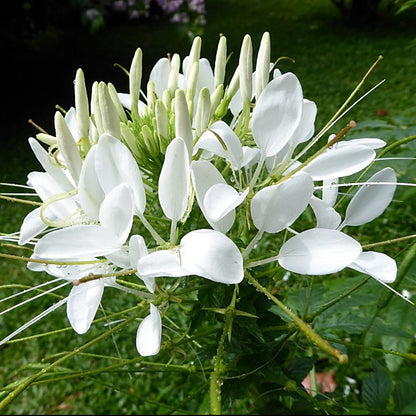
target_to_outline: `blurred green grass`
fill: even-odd
[[[227,36],[229,52],[233,52],[228,66],[233,70],[236,64],[242,39],[246,33],[251,34],[255,52],[264,31],[270,31],[272,42],[272,58],[289,57],[295,61],[282,60],[278,67],[284,72],[292,71],[299,77],[304,90],[304,96],[318,104],[317,131],[321,128],[344,101],[379,55],[384,57],[360,92],[364,92],[382,80],[387,80],[333,128],[333,133],[344,126],[350,118],[358,121],[375,120],[393,122],[396,129],[393,134],[391,129],[374,130],[390,142],[407,134],[411,125],[415,125],[416,50],[410,46],[416,37],[415,15],[384,16],[376,26],[357,29],[342,27],[338,12],[329,0],[219,1],[207,0],[207,24],[204,30],[202,54],[213,62],[219,34]],[[168,53],[178,52],[182,58],[189,52],[190,41],[181,28],[163,21],[139,25],[108,26],[101,32],[90,34],[81,28],[64,29],[43,32],[28,42],[23,50],[7,57],[9,95],[4,105],[1,122],[0,182],[25,183],[27,173],[40,168],[29,150],[26,138],[37,133],[26,121],[30,118],[53,134],[54,105],[59,104],[66,108],[73,105],[73,79],[77,68],[82,67],[89,85],[96,80],[111,82],[122,92],[128,89],[128,80],[115,63],[128,68],[135,49],[141,47],[144,53],[145,78],[156,60]],[[171,374],[167,384],[163,373],[115,374],[110,372],[95,379],[87,377],[31,386],[6,410],[6,414],[107,414],[162,413],[181,403],[187,403],[187,409],[204,408],[197,397],[187,398],[186,393],[201,387],[201,379],[192,374]],[[94,328],[81,337],[69,329],[57,334],[0,347],[1,365],[0,382],[3,386],[32,370],[24,368],[31,363],[49,360],[48,355],[73,349],[98,335],[101,329]],[[361,232],[370,242],[386,238],[391,232],[396,238],[415,229],[413,193],[405,190],[379,221]],[[56,299],[51,294],[0,317],[1,338],[50,305]],[[47,279],[47,275],[27,272],[24,264],[1,260],[0,265],[0,283],[29,286]],[[28,208],[0,200],[0,230],[7,233],[18,230]],[[65,308],[61,308],[22,334],[27,336],[68,327]],[[137,354],[134,343],[136,329],[132,327],[119,333],[117,344],[123,357],[134,358]],[[110,360],[79,355],[65,364],[74,369],[88,369],[110,364]],[[103,303],[116,312],[124,302],[121,295],[109,289],[104,295]],[[413,162],[397,165],[403,177],[415,181]],[[115,347],[110,339],[87,351],[91,353],[107,351],[112,355]],[[18,290],[9,288],[2,298]],[[409,155],[415,157],[415,149],[412,145]],[[59,292],[63,297],[69,288]],[[186,407],[180,407],[179,413],[186,411]]]

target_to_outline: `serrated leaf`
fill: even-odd
[[[381,409],[385,410],[391,394],[393,385],[389,374],[385,368],[379,364],[376,360],[372,360],[374,372],[366,377],[363,382],[362,391],[362,396],[366,406],[370,409]]]

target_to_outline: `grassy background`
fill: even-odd
[[[227,36],[229,52],[233,52],[229,68],[235,68],[242,39],[246,33],[251,34],[256,52],[263,31],[271,33],[273,59],[286,56],[296,61],[283,60],[279,66],[282,72],[292,71],[299,77],[304,90],[304,96],[318,104],[317,130],[323,126],[350,93],[379,55],[384,57],[364,87],[363,92],[385,78],[385,83],[333,128],[336,133],[350,118],[358,121],[375,120],[395,123],[395,137],[405,136],[415,114],[416,70],[416,50],[410,46],[416,35],[415,15],[383,16],[377,25],[359,29],[342,27],[336,8],[327,0],[207,1],[207,24],[204,28],[202,54],[213,62],[219,33]],[[122,92],[128,89],[127,78],[115,63],[128,68],[135,49],[140,46],[144,51],[145,78],[157,59],[169,53],[177,52],[183,57],[189,52],[190,42],[182,28],[161,20],[135,25],[109,25],[99,33],[91,34],[80,27],[60,27],[48,28],[25,39],[25,43],[6,48],[1,123],[0,181],[24,183],[28,172],[39,167],[28,149],[27,138],[37,132],[26,122],[30,118],[53,134],[53,118],[55,103],[67,108],[74,103],[72,81],[79,66],[83,69],[89,86],[95,80],[111,82]],[[114,378],[110,372],[94,380],[87,377],[30,387],[6,410],[7,414],[104,414],[161,413],[171,411],[169,398],[175,396],[175,403],[188,402],[188,408],[203,408],[203,404],[196,405],[198,398],[186,397],[183,392],[199,389],[191,375],[187,378],[171,376],[171,385],[163,385],[163,373],[146,373],[144,369],[139,375],[119,374]],[[52,359],[47,355],[71,350],[101,333],[93,329],[81,337],[69,330],[64,307],[25,332],[22,336],[64,328],[61,333],[0,348],[1,363],[0,383],[4,385],[34,369],[30,363],[45,363]],[[408,192],[389,214],[389,227],[401,236],[415,229],[414,199]],[[0,335],[4,336],[52,303],[50,298],[40,300],[0,317]],[[28,273],[22,263],[0,261],[0,282],[26,285],[41,281],[42,276]],[[0,229],[5,233],[19,229],[21,220],[29,209],[0,201]],[[133,341],[135,328],[121,333],[118,343],[123,356],[133,357],[137,354]],[[65,364],[73,368],[91,369],[105,364],[95,357],[79,356]],[[116,312],[122,296],[111,291],[104,296],[113,296],[110,307]],[[115,349],[110,339],[96,348],[89,349],[89,353]],[[414,176],[409,175],[408,165],[399,165],[405,178],[415,181]],[[391,129],[382,132],[386,139],[392,139]],[[380,221],[376,230],[383,234],[385,225]],[[406,119],[400,116],[405,113],[410,116]],[[178,413],[187,411],[183,406]]]

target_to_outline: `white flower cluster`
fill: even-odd
[[[315,103],[304,98],[299,79],[292,73],[282,74],[271,61],[269,33],[262,37],[254,69],[252,43],[249,34],[243,39],[238,66],[229,83],[225,85],[227,54],[226,37],[220,38],[213,70],[208,60],[200,57],[201,39],[195,38],[189,55],[182,62],[177,54],[159,60],[151,71],[146,93],[142,92],[142,51],[137,49],[129,71],[130,90],[128,94],[118,93],[112,84],[94,82],[90,101],[87,95],[83,72],[78,69],[75,81],[75,106],[64,115],[60,112],[55,113],[55,136],[41,133],[28,141],[44,171],[28,174],[28,181],[43,203],[27,215],[20,229],[19,244],[34,244],[34,251],[28,266],[32,271],[43,271],[58,278],[73,282],[73,287],[66,299],[68,320],[77,333],[86,333],[93,321],[105,287],[123,288],[117,281],[117,276],[134,273],[146,286],[151,301],[158,292],[157,278],[197,276],[224,284],[239,284],[244,278],[245,269],[276,261],[286,271],[308,275],[332,274],[348,267],[369,275],[384,283],[394,282],[396,275],[396,262],[383,253],[362,250],[360,243],[342,231],[345,226],[360,226],[379,216],[391,202],[396,186],[394,169],[384,168],[367,180],[352,197],[343,215],[336,211],[339,179],[361,172],[376,159],[375,149],[385,146],[386,142],[375,138],[345,140],[345,131],[329,137],[321,149],[303,160],[303,156],[322,135],[314,137],[317,108]],[[161,341],[161,317],[158,307],[150,301],[150,313],[139,325],[136,342],[138,351],[143,356],[158,354]],[[317,220],[308,228],[300,218],[308,208]],[[265,234],[271,244],[261,244]],[[38,141],[50,146],[47,151]]]

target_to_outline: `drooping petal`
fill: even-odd
[[[138,261],[143,257],[147,256],[148,252],[145,242],[143,237],[139,235],[132,235],[129,240],[129,249],[130,265],[133,269],[137,269],[138,265]],[[139,278],[143,280],[148,290],[152,293],[154,293],[156,286],[155,277],[151,276],[152,277],[145,277],[141,275],[138,271],[136,274]]]
[[[248,188],[240,194],[236,189],[227,184],[220,183],[212,186],[206,193],[203,201],[206,213],[213,221],[217,222],[242,203],[245,199],[250,189]]]
[[[126,146],[119,140],[107,134],[105,134],[100,137],[97,147],[95,158],[95,166],[100,185],[106,194],[121,183],[125,182],[129,184],[133,193],[136,212],[143,213],[145,208],[146,198],[141,174],[136,161]]]
[[[287,73],[273,80],[266,86],[261,94],[253,112],[252,126],[253,138],[262,152],[266,156],[272,156],[281,150],[290,139],[298,126],[301,119],[303,108],[303,95],[301,86],[299,81],[295,75],[291,73]]]
[[[220,120],[211,125],[201,136],[194,148],[194,152],[199,149],[205,149],[221,157],[230,161],[234,169],[240,169],[243,161],[243,151],[241,143],[239,139],[232,129],[224,122]]]
[[[370,148],[365,146],[358,145],[356,146],[345,146],[338,148],[332,148],[323,153],[310,162],[303,170],[311,175],[314,181],[348,176],[357,172],[358,172],[368,166],[374,159],[376,155],[375,151]]]
[[[311,200],[309,202],[314,212],[315,216],[317,220],[317,227],[320,228],[336,229],[341,222],[341,218],[340,213],[336,212],[334,208],[324,201],[316,197],[312,196]]]
[[[78,196],[82,207],[87,216],[91,219],[97,221],[99,220],[99,209],[105,197],[105,194],[99,182],[95,166],[95,158],[97,146],[93,146],[89,151],[85,159],[81,170],[78,188]]]
[[[241,282],[244,276],[243,265],[243,259],[240,251],[233,241],[219,231],[205,229],[201,229],[190,232],[183,237],[180,244],[180,259],[182,267],[193,274],[206,278],[213,281],[228,284],[233,284]]]
[[[19,242],[20,245],[24,245],[34,237],[47,228],[47,225],[41,220],[40,213],[41,209],[40,207],[33,210],[27,214],[23,221],[22,225],[20,229]]]
[[[182,138],[175,138],[169,145],[166,150],[165,158],[160,175],[158,185],[158,192],[160,204],[165,215],[171,220],[178,221],[184,214],[187,207],[190,187],[190,176],[188,151],[185,143]]]
[[[298,234],[286,241],[281,248],[278,257],[279,264],[285,269],[297,273],[308,275],[323,275],[337,272],[348,266],[359,257],[362,251],[361,246],[358,242],[349,236],[339,231],[335,230],[319,228],[313,228]]]
[[[258,148],[252,148],[247,146],[243,146],[242,148],[243,152],[243,160],[241,166],[242,167],[250,168],[252,166],[256,163],[257,163],[260,157],[260,152]]]
[[[221,183],[226,184],[225,180],[217,169],[209,161],[193,161],[191,164],[191,176],[193,185],[198,203],[201,210],[210,225],[216,230],[226,233],[233,225],[235,218],[235,212],[234,210],[230,212],[218,221],[214,221],[207,215],[204,204],[205,195],[212,186]]]
[[[68,298],[67,307],[67,316],[72,327],[78,334],[83,334],[87,332],[94,318],[102,297],[104,289],[104,283],[99,279],[88,282],[73,287]]]
[[[179,277],[193,274],[181,267],[181,259],[177,251],[169,250],[159,250],[151,253],[139,259],[137,266],[138,273],[141,278],[148,278],[161,276],[168,277]]]
[[[155,355],[159,352],[161,343],[162,324],[160,314],[157,308],[152,304],[150,304],[150,315],[143,319],[138,328],[136,339],[136,346],[137,350],[141,356],[151,356]]]
[[[367,180],[368,184],[363,184],[351,200],[347,208],[343,225],[347,225],[358,226],[369,222],[376,218],[383,213],[392,200],[396,187],[396,176],[394,171],[391,167],[386,167]],[[377,185],[373,185],[370,183],[381,183],[387,182],[392,184]]]
[[[80,259],[90,259],[99,256],[108,254],[121,248],[122,244],[117,236],[112,231],[97,225],[75,225],[73,226],[57,230],[44,235],[38,242],[35,247],[35,254],[39,257],[45,259]]]
[[[133,220],[133,205],[131,189],[127,183],[122,183],[113,189],[105,198],[100,208],[99,215],[101,226],[109,230],[118,237],[121,243],[124,243],[127,239],[131,229]]]
[[[307,174],[301,172],[296,175],[277,185],[269,186],[262,189],[254,196],[251,202],[251,211],[253,222],[257,229],[272,233],[276,233],[291,225],[302,213],[307,207],[312,195],[314,186],[311,177]]]
[[[397,265],[395,260],[383,253],[370,251],[368,252],[362,252],[348,267],[363,273],[371,276],[385,283],[391,283],[395,281],[397,273]]]
[[[293,149],[300,143],[302,143],[308,140],[313,136],[314,130],[314,125],[317,112],[317,107],[315,103],[309,100],[303,98],[303,106],[302,115],[299,123],[297,127],[293,133],[290,139],[290,144]]]

